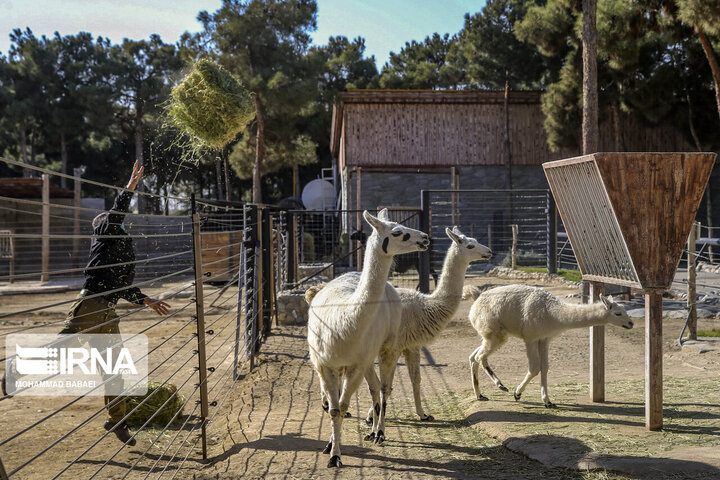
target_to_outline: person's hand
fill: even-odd
[[[135,190],[135,189],[141,178],[144,170],[144,166],[139,167],[139,162],[137,159],[134,164],[132,173],[129,181],[126,187],[129,190]]]
[[[169,311],[170,305],[165,302],[149,297],[143,299],[143,303],[151,308],[160,315],[166,315]]]

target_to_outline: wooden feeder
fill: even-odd
[[[670,286],[715,160],[716,153],[597,153],[574,158],[544,163],[543,167],[584,279],[591,282],[592,298],[596,299],[603,283],[617,284],[643,289],[645,296],[646,428],[659,431],[662,427],[662,293]],[[604,401],[604,327],[591,327],[591,396],[594,401]]]

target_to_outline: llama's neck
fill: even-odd
[[[457,309],[461,300],[464,277],[469,264],[460,254],[457,245],[453,242],[446,255],[443,268],[438,286],[432,294],[418,297],[418,304],[404,305],[403,313],[402,336],[401,341],[405,347],[413,345],[424,345],[436,338],[442,330],[448,323]]]
[[[453,241],[445,257],[444,263],[439,282],[437,287],[430,296],[435,299],[453,303],[455,308],[460,303],[465,276],[469,263],[460,253],[459,248]]]
[[[566,329],[578,328],[602,325],[607,324],[607,311],[605,307],[602,303],[585,304],[572,304],[560,301],[556,307],[559,311],[555,317],[562,327]]]
[[[374,231],[366,243],[363,267],[357,288],[353,295],[352,303],[358,309],[358,313],[365,314],[369,317],[373,317],[379,306],[380,301],[384,298],[386,284],[392,261],[392,256],[383,254],[381,245],[382,241]]]

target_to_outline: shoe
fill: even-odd
[[[118,439],[122,442],[130,446],[136,445],[136,439],[130,435],[128,426],[123,422],[119,424],[107,420],[103,426],[107,431],[111,431],[115,427],[113,432]]]
[[[13,368],[13,359],[9,359],[7,363],[5,372],[4,370],[0,381],[0,385],[2,392],[3,399],[9,398],[13,397],[7,393],[7,371]]]

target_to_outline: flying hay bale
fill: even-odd
[[[126,423],[131,427],[141,427],[154,414],[158,412],[152,419],[148,425],[155,426],[165,427],[176,414],[181,415],[185,398],[177,392],[177,386],[167,383],[163,384],[159,382],[149,382],[147,394],[140,396],[129,396],[126,400],[126,409],[128,412],[137,407],[137,409],[128,416]]]
[[[204,59],[197,62],[183,81],[172,89],[171,98],[167,106],[168,118],[172,124],[190,137],[192,142],[213,149],[221,149],[233,140],[254,119],[256,112],[253,97],[228,71],[211,61]]]

